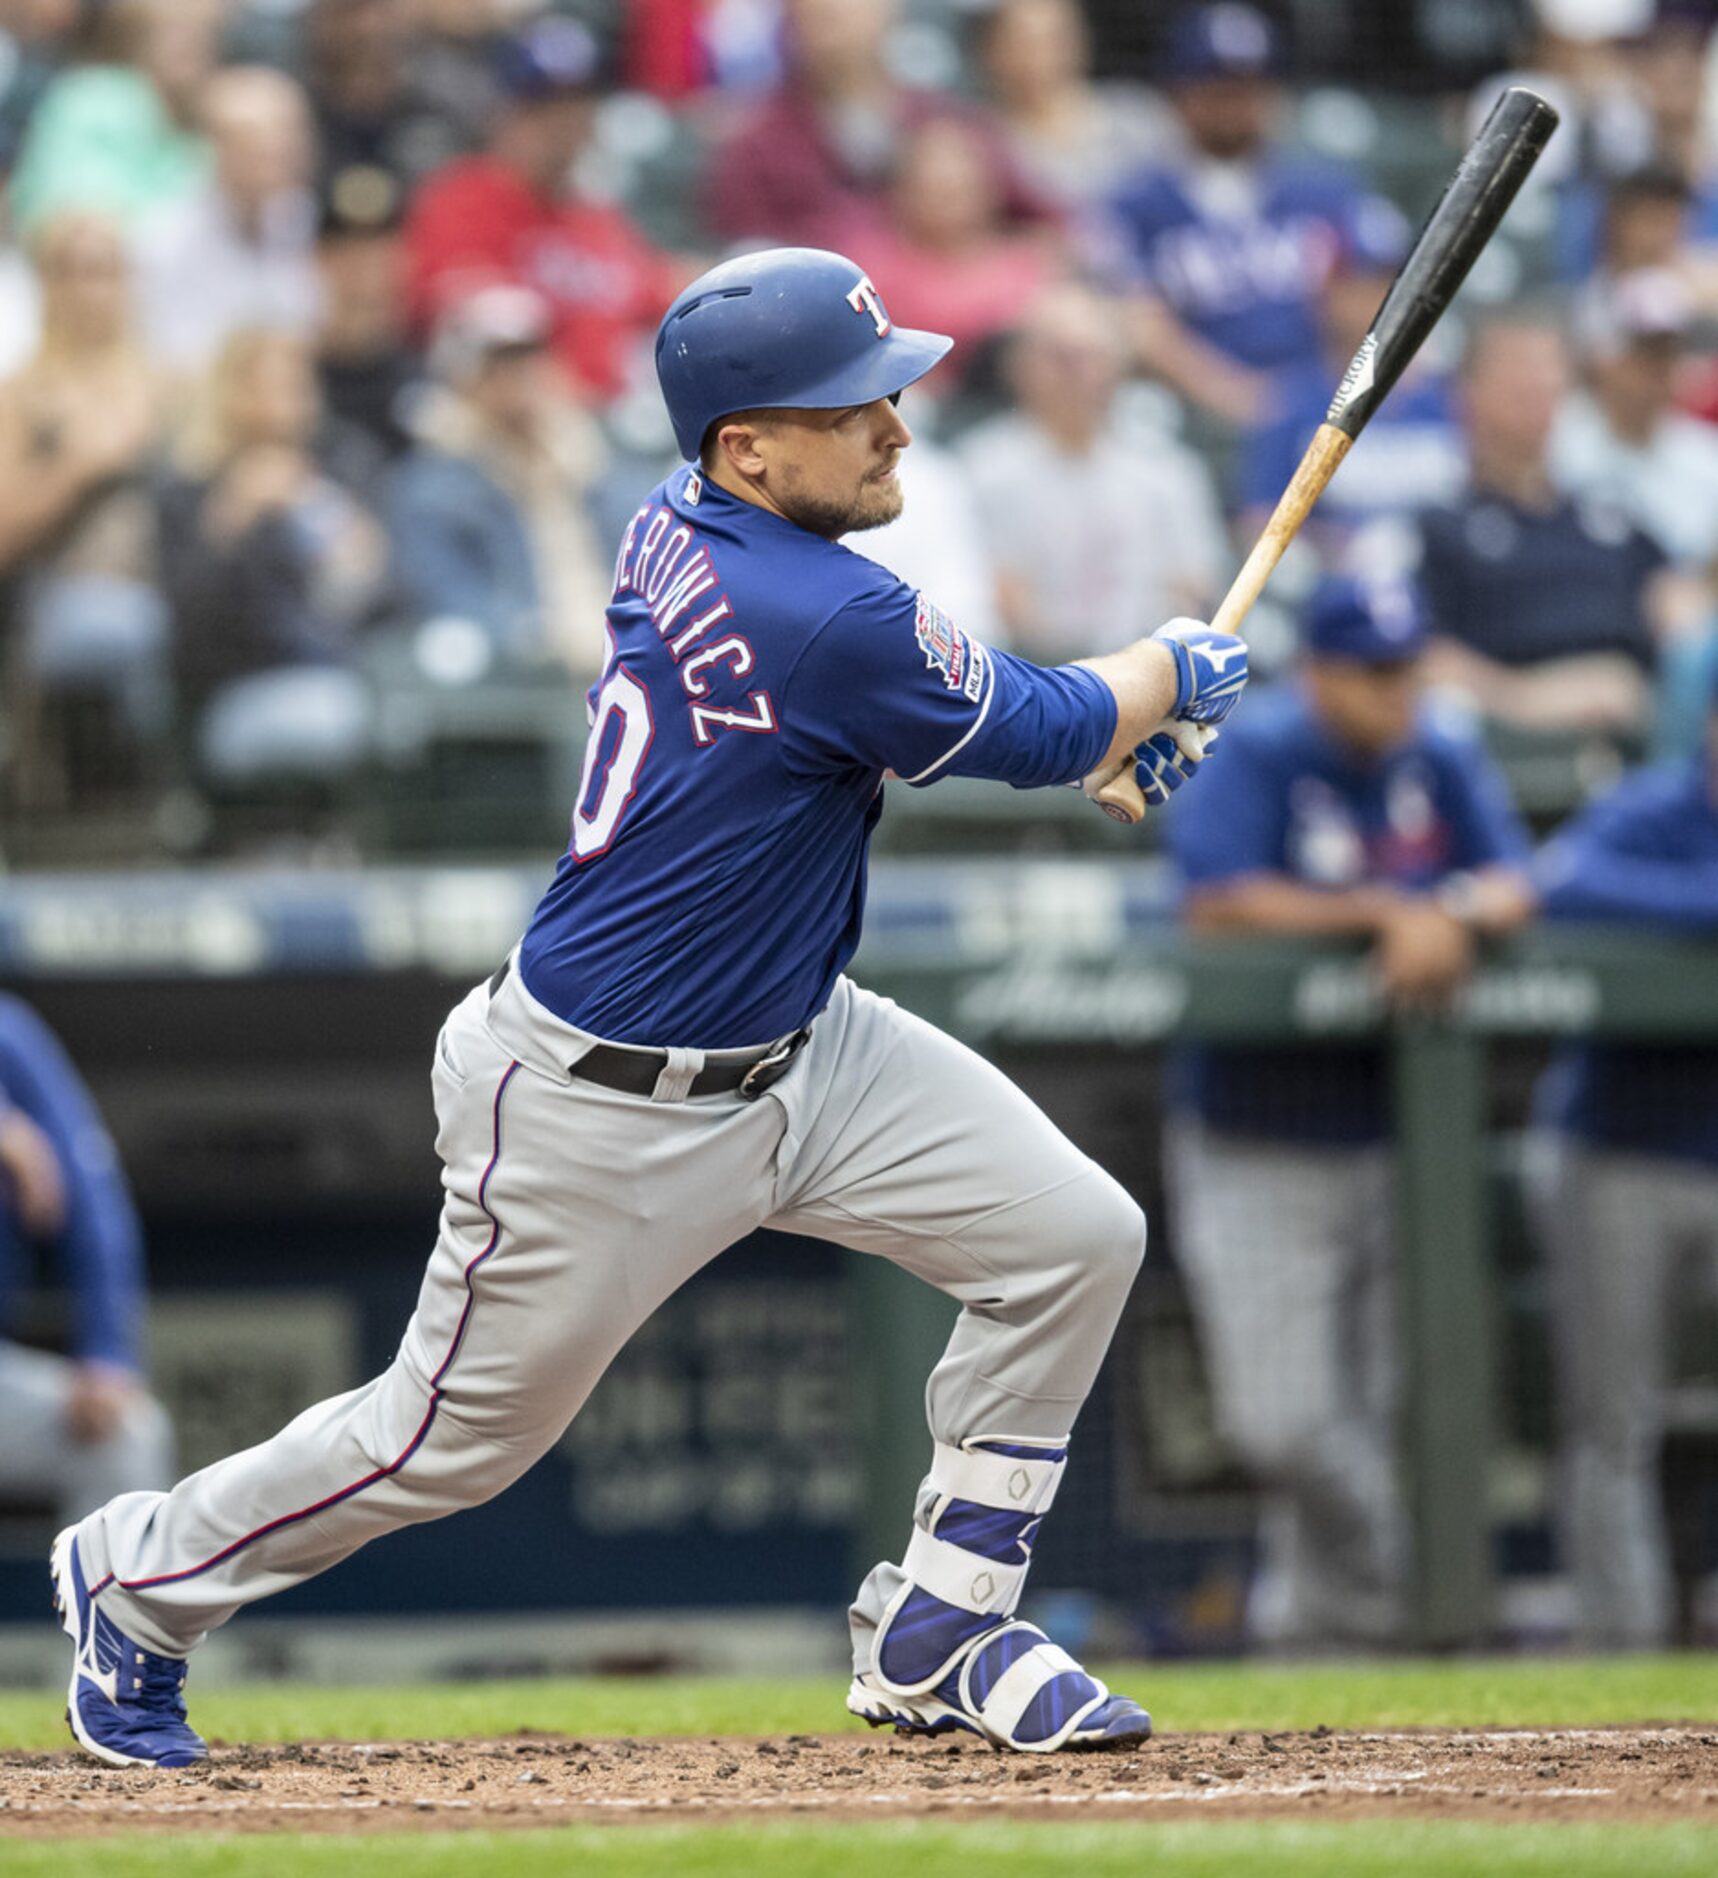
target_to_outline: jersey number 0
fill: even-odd
[[[648,692],[624,670],[614,670],[603,684],[592,720],[572,823],[572,851],[581,862],[604,852],[611,844],[624,810],[636,792],[641,765],[655,734]],[[618,717],[618,734],[610,734]]]

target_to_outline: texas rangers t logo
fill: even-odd
[[[876,333],[879,338],[886,337],[891,329],[891,323],[883,307],[877,290],[867,276],[861,276],[860,280],[845,297],[848,303],[856,313],[868,312],[875,323]]]

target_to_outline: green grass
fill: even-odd
[[[571,1828],[552,1832],[203,1839],[12,1844],[0,1858],[8,1878],[377,1878],[611,1878],[715,1878],[724,1873],[753,1878],[960,1878],[1034,1878],[1063,1873],[1102,1878],[1248,1878],[1255,1873],[1277,1878],[1561,1878],[1710,1878],[1718,1848],[1718,1830],[1679,1826],[1539,1827],[1373,1821],[1341,1824],[1174,1821],[1160,1825],[880,1824],[821,1829],[807,1825]]]
[[[1107,1679],[1146,1702],[1162,1731],[1311,1728],[1576,1726],[1661,1720],[1718,1721],[1718,1656],[1691,1654],[1593,1659],[1484,1658],[1467,1660],[1298,1665],[1110,1666]],[[263,1684],[192,1692],[192,1717],[205,1732],[229,1741],[487,1736],[529,1729],[575,1735],[615,1736],[825,1733],[863,1726],[842,1712],[843,1685],[825,1679],[591,1678],[375,1688]],[[0,1693],[0,1747],[52,1748],[67,1742],[57,1693]]]

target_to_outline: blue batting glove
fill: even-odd
[[[1178,720],[1200,723],[1220,723],[1230,714],[1247,682],[1249,672],[1247,648],[1241,640],[1190,618],[1177,618],[1159,629],[1152,637],[1169,648],[1177,664],[1177,692],[1171,715]]]
[[[1162,806],[1192,775],[1216,741],[1219,733],[1214,727],[1188,722],[1171,724],[1150,737],[1135,750],[1135,779],[1148,807]]]

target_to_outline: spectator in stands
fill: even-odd
[[[897,324],[946,333],[954,338],[960,366],[939,367],[924,388],[943,394],[981,374],[993,360],[991,343],[1063,268],[1061,254],[1048,233],[1009,229],[987,138],[969,118],[950,114],[925,118],[903,134],[889,197],[889,221],[878,228],[867,211],[852,224],[833,223],[830,245],[858,260],[876,283]]]
[[[398,182],[384,170],[360,166],[336,177],[322,205],[317,250],[321,295],[318,358],[323,403],[330,416],[360,430],[387,459],[398,458],[412,445],[412,408],[423,389],[422,363],[407,327],[403,204]]]
[[[130,748],[109,751],[117,774],[166,729],[165,617],[153,584],[157,573],[152,484],[163,458],[173,407],[171,387],[137,342],[131,310],[127,248],[114,224],[96,214],[67,210],[41,224],[32,247],[43,295],[43,330],[38,350],[20,372],[0,385],[0,609],[10,665],[9,701],[18,785],[26,800],[78,794],[77,779],[58,773],[60,757],[45,734],[44,712],[57,695],[99,693],[117,710]]]
[[[733,242],[767,239],[790,244],[825,245],[837,219],[849,229],[863,213],[882,223],[883,202],[901,130],[921,113],[926,99],[901,86],[889,71],[884,51],[896,18],[896,0],[784,0],[788,71],[781,88],[759,106],[718,155],[711,177],[708,214],[715,231]]]
[[[0,1340],[0,1493],[49,1498],[62,1522],[78,1519],[116,1492],[164,1487],[173,1477],[172,1435],[165,1412],[148,1393],[142,1370],[143,1264],[141,1228],[113,1146],[87,1090],[57,1040],[27,1004],[0,996],[0,1324],[12,1329],[29,1268],[40,1250],[52,1259],[69,1306],[66,1356]]]
[[[1169,132],[1162,106],[1144,87],[1092,81],[1090,31],[1078,0],[1001,0],[981,18],[976,49],[978,67],[1014,164],[1025,184],[1066,213],[1084,211],[1106,200],[1125,179],[1164,154]]]
[[[173,614],[174,662],[196,770],[215,787],[239,789],[276,780],[337,780],[361,761],[368,747],[372,706],[352,662],[359,633],[384,615],[390,602],[385,532],[363,500],[316,455],[322,416],[310,342],[291,330],[247,329],[228,339],[207,388],[207,408],[186,446],[183,472],[162,495],[162,569]]]
[[[427,330],[445,308],[483,284],[503,282],[534,288],[556,312],[556,350],[578,388],[599,402],[616,396],[636,370],[648,369],[648,343],[680,276],[665,256],[651,247],[619,210],[582,198],[569,172],[589,139],[599,73],[598,49],[589,34],[573,19],[542,19],[507,42],[501,70],[508,101],[485,154],[451,164],[426,182],[413,204],[408,230],[414,310],[420,327]]]
[[[1599,498],[1623,510],[1637,527],[1656,541],[1675,566],[1705,574],[1718,565],[1718,433],[1675,409],[1676,376],[1686,355],[1693,310],[1686,286],[1669,270],[1647,270],[1621,276],[1603,300],[1591,302],[1580,333],[1586,382],[1563,403],[1552,438],[1549,463],[1559,488],[1574,496]]]
[[[47,87],[31,121],[9,187],[17,229],[26,235],[57,209],[72,207],[100,210],[127,224],[144,213],[190,196],[209,172],[209,152],[197,126],[197,101],[217,59],[226,0],[110,0],[101,13],[90,45],[91,61],[65,71]]]
[[[325,192],[339,175],[353,167],[382,168],[408,193],[433,172],[474,148],[471,126],[445,96],[431,95],[418,81],[407,0],[312,0],[306,24],[308,88],[316,109],[321,188]]]
[[[1220,1425],[1262,1488],[1261,1560],[1248,1615],[1257,1640],[1280,1647],[1397,1641],[1408,1559],[1392,1424],[1398,1399],[1387,1064],[1377,1045],[1317,1053],[1202,1046],[1183,1050],[1173,1068],[1172,1118],[1166,1138],[1178,1254],[1201,1335]],[[1185,881],[1184,919],[1193,934],[1350,935],[1368,940],[1380,992],[1393,1007],[1439,1006],[1468,976],[1481,937],[1514,929],[1531,914],[1526,841],[1500,779],[1477,746],[1438,727],[1416,700],[1425,621],[1410,588],[1331,577],[1308,600],[1298,678],[1252,701],[1227,724],[1209,776],[1174,805],[1168,839]]]
[[[927,116],[946,117],[952,108],[947,95],[903,86],[890,73],[885,50],[898,13],[897,0],[785,0],[789,73],[778,91],[758,106],[719,153],[712,172],[707,214],[716,233],[734,242],[761,241],[830,246],[838,229],[850,240],[857,229],[883,229],[888,217],[888,196],[904,134]],[[1001,149],[991,146],[1008,215],[1021,220],[1043,215],[1046,206],[1022,189]]]
[[[1243,440],[1237,491],[1248,538],[1256,537],[1290,480],[1312,436],[1323,421],[1340,377],[1367,333],[1408,246],[1410,231],[1399,211],[1382,197],[1366,196],[1342,231],[1338,259],[1320,295],[1321,356],[1317,362],[1284,368],[1274,378],[1270,417]],[[1466,450],[1453,405],[1451,379],[1435,335],[1380,406],[1308,519],[1301,538],[1317,546],[1327,566],[1335,566],[1357,531],[1382,518],[1403,517],[1458,495],[1466,479]]]
[[[579,677],[593,678],[603,659],[611,559],[599,548],[587,511],[592,491],[604,468],[604,448],[595,422],[570,395],[550,349],[554,313],[542,296],[519,286],[493,284],[457,303],[442,317],[430,355],[440,396],[425,402],[419,421],[421,445],[396,471],[391,508],[394,551],[402,579],[424,615],[460,617],[480,624],[499,653],[521,663],[557,658]]]
[[[1566,1566],[1575,1582],[1581,1640],[1594,1648],[1659,1648],[1671,1640],[1675,1612],[1659,1473],[1674,1325],[1687,1300],[1718,1282],[1718,1049],[1666,1044],[1577,1044],[1562,1050],[1540,1086],[1535,1109],[1544,1134],[1534,1143],[1529,1185],[1548,1263],[1561,1421],[1561,1484],[1555,1499]],[[1693,758],[1632,773],[1561,832],[1542,853],[1537,875],[1551,917],[1616,923],[1709,946],[1718,935],[1718,689],[1708,696],[1706,748]]]
[[[1469,486],[1456,502],[1420,517],[1421,577],[1437,636],[1428,675],[1494,720],[1533,729],[1635,731],[1645,723],[1649,677],[1655,662],[1655,578],[1665,562],[1662,552],[1614,505],[1563,496],[1552,482],[1548,453],[1552,428],[1568,387],[1567,346],[1559,326],[1531,309],[1494,314],[1475,327],[1463,367],[1459,399],[1470,459]]]
[[[1274,29],[1254,8],[1227,0],[1182,14],[1172,25],[1163,73],[1181,148],[1172,159],[1147,167],[1117,193],[1110,206],[1114,267],[1135,292],[1140,359],[1183,395],[1232,423],[1256,423],[1268,408],[1270,372],[1321,362],[1318,301],[1345,228],[1354,215],[1358,189],[1342,172],[1288,158],[1270,142],[1279,100],[1280,51]]]
[[[225,68],[209,80],[200,99],[200,118],[213,150],[213,173],[198,192],[144,220],[136,239],[142,324],[151,348],[162,361],[191,373],[207,369],[231,332],[264,322],[307,332],[316,324],[319,292],[313,253],[316,219],[311,112],[295,80],[263,66]]]
[[[1006,373],[1017,408],[972,430],[963,446],[996,570],[998,611],[1012,645],[1037,660],[1053,663],[1073,655],[1080,646],[1121,647],[1178,613],[1204,614],[1217,593],[1229,557],[1210,473],[1192,453],[1158,432],[1131,433],[1117,421],[1117,396],[1124,364],[1124,339],[1116,306],[1082,287],[1055,287],[1030,307],[1008,351]]]
[[[1637,166],[1612,179],[1601,193],[1598,187],[1577,182],[1563,193],[1564,223],[1577,220],[1577,204],[1590,203],[1586,236],[1564,255],[1563,272],[1575,285],[1573,302],[1576,325],[1604,316],[1620,279],[1635,273],[1673,271],[1685,276],[1692,291],[1697,278],[1688,244],[1692,197],[1688,182],[1681,170],[1658,161]],[[1568,250],[1573,239],[1565,225],[1559,236]]]

